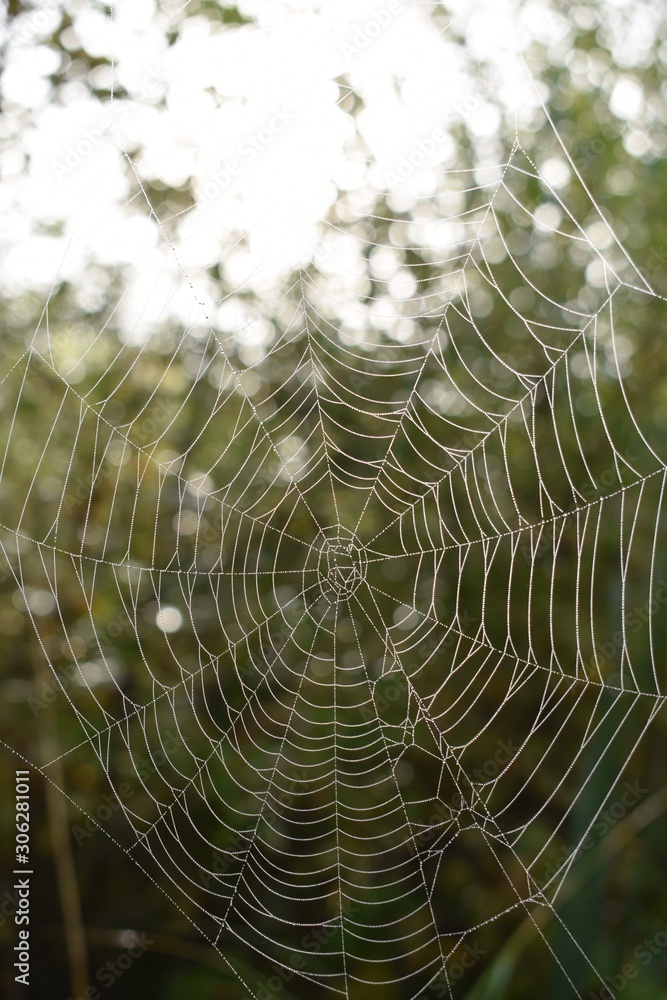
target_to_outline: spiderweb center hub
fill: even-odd
[[[365,551],[353,532],[339,526],[334,526],[321,532],[314,546],[317,564],[317,575],[319,587],[322,594],[328,601],[333,602],[350,597],[362,584],[366,576],[367,560]]]

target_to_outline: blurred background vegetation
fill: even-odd
[[[453,837],[446,821],[428,847],[447,842],[434,878],[433,913],[441,935],[469,926],[484,957],[450,988],[470,1000],[572,996],[559,962],[582,997],[603,985],[581,953],[604,975],[634,963],[639,973],[622,988],[626,1000],[657,1000],[665,994],[667,949],[642,964],[635,949],[667,925],[664,736],[660,699],[666,635],[664,607],[627,636],[627,648],[613,638],[633,608],[646,608],[667,578],[662,501],[667,389],[664,329],[667,257],[664,14],[643,3],[536,4],[517,1],[504,12],[576,171],[568,163],[525,75],[518,84],[532,110],[519,121],[520,146],[478,246],[466,291],[448,314],[447,339],[435,330],[452,269],[427,227],[454,214],[480,226],[488,197],[487,164],[509,162],[517,125],[494,65],[471,41],[485,15],[433,3],[420,15],[469,59],[471,111],[447,118],[450,158],[419,170],[407,186],[382,184],[367,132],[373,87],[342,71],[336,77],[338,108],[349,124],[343,156],[354,168],[329,199],[315,240],[281,272],[238,279],[226,246],[250,246],[241,224],[198,273],[220,317],[212,335],[193,303],[141,323],[145,231],[123,230],[124,262],[102,253],[39,283],[35,239],[67,241],[58,203],[33,196],[46,155],[38,140],[50,109],[107,100],[112,59],[82,14],[110,15],[101,4],[8,5],[3,116],[7,274],[2,295],[0,699],[2,797],[9,804],[19,760],[48,766],[32,775],[34,997],[74,997],[127,948],[127,929],[145,932],[154,943],[111,987],[121,997],[233,999],[247,995],[229,964],[254,988],[285,998],[328,996],[316,982],[276,976],[282,955],[303,936],[304,902],[266,890],[265,903],[285,928],[272,953],[262,944],[273,924],[240,904],[214,951],[220,893],[235,883],[239,863],[221,871],[217,850],[245,849],[244,832],[266,783],[256,774],[281,747],[280,724],[266,738],[266,720],[290,721],[280,690],[296,695],[302,648],[326,654],[328,617],[305,615],[299,596],[305,541],[340,518],[377,556],[366,571],[378,604],[338,636],[337,663],[359,646],[376,690],[388,739],[405,740],[396,774],[417,828],[458,790],[404,688],[394,698],[385,631],[424,698],[463,657],[478,672],[471,696],[454,674],[434,709],[468,774],[495,760],[500,744],[523,748],[498,788],[480,784],[523,860],[548,845],[531,874],[543,881],[581,841],[603,802],[618,803],[629,783],[643,789],[571,867],[551,909],[514,907],[532,892],[509,851],[494,862],[484,841],[469,830]],[[161,220],[160,243],[186,241],[191,205],[205,200],[206,175],[157,169],[155,144],[127,126],[117,194],[105,193],[104,227],[120,204],[126,219]],[[190,0],[182,9],[137,5],[165,53],[223,32],[293,30],[293,9]],[[489,570],[476,550],[461,568],[455,551],[437,568],[410,556],[441,523],[457,538],[454,503],[471,538],[480,532],[468,495],[471,480],[511,523],[519,506],[525,526],[547,523],[546,534],[525,533],[516,552],[504,538]],[[374,944],[347,943],[350,974],[378,976],[373,988],[354,983],[349,996],[402,1000],[422,989],[424,952],[388,960],[380,931]],[[414,491],[451,468],[452,502],[431,496],[403,537],[379,496],[403,510],[384,465],[373,504],[354,485],[377,470],[395,431],[389,417],[406,404],[422,362],[421,394],[393,443],[395,490]],[[196,768],[256,686],[259,706],[224,759],[216,759],[174,823],[180,844],[154,829],[158,806],[194,781]],[[283,787],[299,793],[331,851],[330,792],[298,784],[306,766],[327,767],[326,755],[297,750]],[[7,957],[16,941],[11,912],[13,813],[2,810],[1,943]],[[121,73],[117,102],[176,114],[173,92]],[[362,918],[417,934],[406,897],[392,901],[370,885]],[[296,814],[278,809],[259,831],[268,850],[304,853]],[[357,787],[340,792],[343,807],[362,808],[369,794],[362,768],[373,725],[345,745],[360,760]],[[491,428],[523,396],[542,463],[540,485],[525,423],[508,419],[505,440]],[[560,671],[566,678],[562,702],[538,732],[530,733],[542,697]],[[375,821],[391,869],[405,863],[404,845],[389,821]],[[550,524],[544,490],[564,514],[589,502],[597,528],[575,516]],[[337,939],[317,953],[317,977],[338,976]],[[308,721],[317,733],[337,734],[326,698]],[[335,894],[309,904],[313,924],[331,919],[339,903]],[[446,375],[424,352],[435,336],[450,345]],[[588,324],[587,346],[555,365],[579,324]],[[540,663],[510,699],[512,663]],[[19,87],[17,66],[34,60],[42,84]],[[489,433],[486,467],[460,461]],[[434,617],[406,625],[399,617],[427,607],[435,590]],[[124,853],[134,842],[120,800],[150,849]],[[638,268],[637,272],[610,235],[586,186]],[[3,996],[22,996],[5,961]],[[320,375],[321,406],[313,408],[312,371]],[[134,706],[148,704],[126,727],[115,725]],[[480,106],[492,115],[493,130],[477,126]],[[457,695],[466,707],[459,720],[447,715]],[[274,568],[300,571],[280,586]],[[245,336],[259,315],[262,337]],[[180,155],[175,142],[159,163]],[[277,683],[262,681],[270,662]],[[549,185],[532,175],[543,164]],[[595,635],[584,613],[592,602]],[[595,642],[612,649],[595,659]]]

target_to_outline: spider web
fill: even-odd
[[[126,854],[165,890],[215,947],[242,988],[256,996],[253,961],[282,984],[295,977],[332,996],[384,996],[389,982],[404,996],[455,995],[462,961],[528,919],[575,996],[575,983],[541,926],[544,912],[568,934],[557,911],[558,893],[613,786],[599,787],[602,763],[612,759],[620,775],[664,700],[654,646],[656,611],[662,600],[659,555],[666,465],[635,419],[626,384],[628,336],[621,319],[629,305],[655,296],[613,236],[599,249],[517,138],[502,163],[487,168],[440,170],[439,196],[419,199],[412,212],[372,216],[345,204],[346,226],[332,213],[311,263],[288,277],[271,301],[259,302],[239,287],[215,305],[239,302],[238,312],[213,313],[180,262],[178,245],[136,172],[137,194],[125,208],[156,224],[160,242],[137,247],[135,268],[99,326],[78,330],[79,354],[64,365],[48,302],[33,341],[2,379],[7,426],[1,477],[15,491],[2,519],[3,551],[58,684],[81,726],[81,740],[63,758],[94,757],[109,779],[127,824]],[[158,322],[140,340],[109,338],[116,314],[129,301],[145,256],[158,253],[166,280],[152,296],[164,310],[175,296],[190,297],[190,318],[179,328]],[[548,271],[530,269],[533,254],[571,268],[574,282],[566,303],[550,298]],[[265,345],[257,360],[241,363],[236,347],[259,328]],[[65,684],[52,653],[55,633],[77,674]],[[573,815],[579,816],[578,843],[561,857]]]

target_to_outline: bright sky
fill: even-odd
[[[63,43],[114,63],[94,70],[97,98],[81,78],[82,66],[72,60],[62,103],[52,103],[49,77],[60,61],[48,38],[62,17],[62,0],[44,0],[13,21],[2,89],[6,110],[5,136],[20,128],[20,136],[3,155],[2,231],[4,250],[2,285],[6,292],[32,287],[45,294],[57,279],[87,279],[81,295],[89,300],[102,293],[109,265],[128,268],[127,291],[122,305],[128,336],[141,340],[154,323],[169,317],[204,330],[210,320],[230,324],[230,305],[215,305],[221,294],[206,269],[222,259],[225,278],[233,287],[243,282],[269,296],[296,264],[308,259],[322,239],[322,222],[342,190],[355,211],[372,211],[378,191],[388,191],[394,209],[408,209],[441,187],[443,168],[454,166],[454,145],[448,135],[452,123],[464,121],[476,145],[478,163],[501,163],[508,155],[498,138],[499,106],[509,110],[523,129],[540,118],[539,98],[520,56],[524,51],[534,66],[533,42],[540,42],[543,58],[566,63],[573,22],[615,33],[615,74],[601,63],[573,67],[575,74],[602,79],[620,126],[630,118],[643,136],[644,95],[631,70],[651,56],[658,21],[650,3],[636,3],[630,28],[626,25],[627,0],[574,7],[568,21],[538,0],[452,0],[445,5],[415,0],[246,0],[240,7],[255,23],[225,28],[199,16],[183,17],[179,2],[120,0],[112,10],[88,0],[64,0],[74,25],[64,33]],[[196,199],[178,219],[162,210],[163,233],[131,175],[155,187],[182,187],[190,178]],[[341,81],[352,87],[363,103],[355,126]],[[167,45],[168,27],[180,27],[176,43]],[[485,81],[470,71],[475,62],[485,65]],[[130,96],[112,98],[112,89]]]

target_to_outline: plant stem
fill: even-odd
[[[45,794],[48,824],[63,920],[72,992],[74,996],[86,996],[89,984],[87,952],[76,869],[71,844],[66,801],[59,791],[65,784],[64,770],[60,759],[60,747],[56,719],[53,711],[48,710],[40,727],[40,750],[45,763],[44,770],[48,766],[51,778],[45,777]],[[39,688],[43,684],[51,685],[53,680],[42,657],[35,655],[35,673]]]

